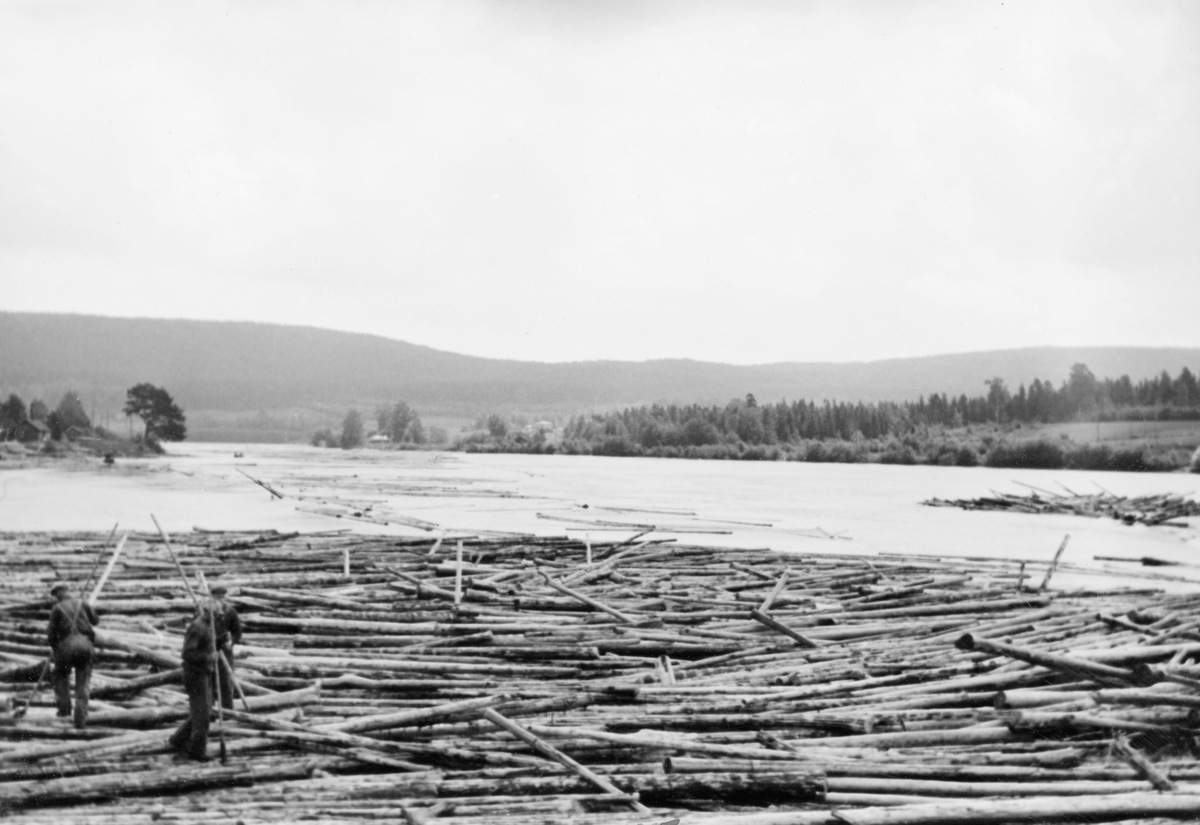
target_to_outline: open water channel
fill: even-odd
[[[1200,528],[1127,526],[1111,519],[969,511],[921,506],[928,498],[972,498],[998,491],[1027,494],[1029,485],[1053,492],[1093,493],[1103,489],[1125,496],[1166,493],[1196,496],[1200,475],[1140,474],[764,462],[740,462],[317,449],[303,446],[184,443],[159,459],[118,461],[117,465],[67,464],[0,471],[0,531],[107,531],[117,522],[123,529],[153,531],[152,512],[169,532],[205,529],[349,530],[407,537],[512,532],[621,541],[653,525],[649,538],[677,538],[680,542],[855,555],[905,554],[1049,561],[1066,533],[1072,535],[1054,583],[1060,586],[1159,586],[1175,591],[1200,587]],[[1150,568],[1128,563],[1097,561],[1094,556],[1154,557],[1180,566]],[[242,473],[264,482],[285,496],[279,500]]]

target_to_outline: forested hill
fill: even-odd
[[[637,362],[600,361],[553,364],[491,359],[454,354],[383,337],[303,327],[253,323],[117,318],[54,314],[0,313],[0,391],[53,400],[68,388],[102,404],[120,403],[126,388],[142,381],[167,387],[186,410],[271,410],[314,405],[338,408],[403,398],[423,413],[473,414],[503,407],[569,410],[598,406],[663,402],[720,403],[752,393],[761,401],[795,400],[902,401],[933,393],[978,395],[986,393],[985,379],[1001,376],[1012,389],[1038,378],[1059,384],[1077,361],[1086,363],[1097,377],[1129,376],[1135,381],[1169,371],[1173,376],[1184,366],[1200,372],[1200,349],[1128,348],[1037,348],[852,363],[784,363],[743,367],[678,359]]]

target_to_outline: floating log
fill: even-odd
[[[486,709],[483,714],[489,721],[520,739],[542,755],[562,765],[606,793],[618,794],[622,792],[607,779],[600,776],[552,746],[541,740],[517,724],[490,709]],[[639,813],[648,814],[653,813],[637,801],[633,801],[630,806]]]
[[[1146,683],[1145,679],[1133,671],[1075,658],[1028,649],[986,639],[976,639],[970,633],[962,635],[955,646],[963,650],[978,650],[1007,656],[1058,671],[1071,678],[1095,678],[1107,683],[1138,685]]]
[[[1130,499],[1108,493],[1064,496],[1038,491],[1026,496],[999,494],[978,499],[945,500],[934,498],[921,503],[928,506],[953,507],[969,510],[993,510],[1043,514],[1069,514],[1093,517],[1108,517],[1122,521],[1125,525],[1140,524],[1152,526],[1170,523],[1174,519],[1200,515],[1200,502],[1172,495],[1154,495]]]
[[[1114,753],[1127,762],[1159,791],[1171,792],[1176,790],[1176,785],[1141,752],[1129,745],[1128,741],[1123,737],[1119,736],[1113,739],[1112,748]]]
[[[852,825],[937,825],[968,822],[980,825],[1026,820],[1042,823],[1098,822],[1147,817],[1172,817],[1193,819],[1200,815],[1200,794],[1125,793],[1088,796],[1046,796],[1014,800],[991,800],[973,803],[934,803],[893,808],[865,808],[854,810],[840,810],[835,815],[837,821]],[[780,818],[774,825],[785,825],[788,820]]]
[[[5,810],[127,795],[136,796],[191,791],[206,788],[251,785],[260,782],[299,778],[309,775],[316,765],[301,761],[278,764],[205,767],[188,766],[136,773],[119,773],[44,781],[0,783],[0,810]]]
[[[752,609],[749,614],[754,619],[770,628],[782,633],[797,642],[801,647],[808,648],[814,648],[818,646],[816,642],[808,638],[779,621],[757,609]]]

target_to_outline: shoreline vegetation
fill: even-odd
[[[999,377],[985,381],[988,393],[975,398],[937,394],[903,403],[786,402],[759,404],[752,394],[721,406],[653,405],[573,417],[555,442],[543,431],[510,433],[493,426],[460,438],[453,447],[470,452],[522,452],[635,457],[953,466],[984,466],[1026,469],[1068,469],[1155,472],[1189,469],[1200,473],[1200,392],[1195,375],[1185,367],[1174,380],[1168,373],[1135,384],[1127,377],[1098,380],[1084,364],[1076,364],[1058,390],[1048,381],[1037,380],[1013,394]],[[1197,422],[1193,432],[1181,443],[1077,443],[1065,432],[1054,438],[1046,434],[1045,426],[1067,422],[1117,422]]]
[[[313,431],[308,443],[325,447],[429,450],[756,461],[782,461],[1149,472],[1200,471],[1200,382],[1186,366],[1174,379],[1166,372],[1135,384],[1127,377],[1098,380],[1085,364],[1076,364],[1057,390],[1050,381],[1036,380],[1012,393],[1001,377],[983,381],[988,393],[973,398],[936,393],[913,402],[784,401],[759,404],[752,393],[721,405],[659,404],[575,415],[560,426],[557,420],[531,422],[521,415],[484,414],[454,438],[443,426],[427,426],[405,400],[377,406],[371,419],[352,407],[343,419],[339,435],[328,425]],[[76,393],[68,392],[54,411],[37,399],[27,408],[15,393],[0,405],[0,458],[35,454],[50,457],[93,454],[106,459],[160,454],[160,442],[186,439],[185,415],[166,391],[145,383],[129,389],[124,414],[142,418],[146,434],[127,439],[92,423]],[[1106,443],[1100,439],[1101,426],[1130,422],[1129,432]],[[1150,438],[1150,428],[1174,424],[1170,439]],[[1141,423],[1141,437],[1135,437],[1133,423]]]
[[[138,416],[143,422],[143,432],[134,434],[130,426],[130,436],[126,438],[94,422],[86,411],[78,393],[72,390],[66,392],[55,409],[50,410],[41,399],[35,399],[27,406],[17,394],[11,393],[0,405],[0,458],[28,459],[32,457],[61,458],[102,457],[106,464],[111,464],[116,457],[142,457],[163,454],[162,441],[183,441],[187,435],[185,414],[166,390],[147,383],[140,383],[128,389],[124,413],[128,417]]]

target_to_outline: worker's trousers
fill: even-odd
[[[190,667],[185,664],[183,670],[183,683],[188,697],[190,713],[188,718],[171,737],[170,742],[173,747],[184,750],[194,759],[204,759],[206,755],[210,718],[213,705],[213,672],[204,667]]]
[[[58,717],[69,717],[73,714],[75,727],[81,728],[85,727],[88,710],[91,676],[94,650],[91,639],[76,632],[60,642],[54,652],[53,661],[54,674],[53,679]],[[72,694],[70,686],[71,670],[75,672],[74,708],[72,708]]]
[[[236,690],[232,669],[233,665],[233,652],[231,644],[218,648],[222,660],[218,666],[220,698],[223,709],[233,709]]]

